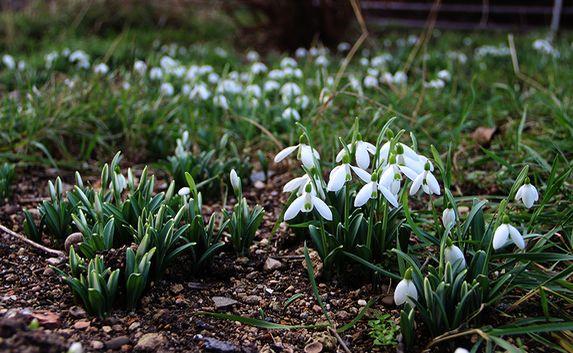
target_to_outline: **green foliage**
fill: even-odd
[[[126,264],[125,271],[126,285],[126,304],[129,309],[134,309],[137,305],[144,291],[149,284],[151,261],[156,249],[155,247],[149,249],[150,246],[149,235],[145,235],[141,242],[139,244],[136,252],[131,248],[126,249]]]
[[[15,169],[14,165],[7,163],[3,163],[0,167],[0,205],[4,200],[11,195],[11,186],[14,179]]]
[[[369,336],[373,339],[373,346],[380,346],[393,345],[397,344],[396,336],[400,330],[400,328],[393,319],[390,314],[380,314],[375,319],[367,321],[370,328]]]

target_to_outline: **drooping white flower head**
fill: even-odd
[[[240,178],[235,170],[236,169],[232,169],[230,173],[230,182],[235,193],[238,197],[241,193],[241,180]]]
[[[396,197],[387,187],[383,185],[378,182],[378,176],[375,171],[370,177],[371,181],[367,183],[360,189],[356,195],[354,202],[354,207],[360,207],[364,205],[368,200],[377,198],[378,195],[377,192],[380,191],[389,203],[394,207],[399,207],[398,202]]]
[[[161,94],[168,96],[172,96],[174,93],[174,88],[172,84],[168,82],[163,82],[160,87],[160,90]]]
[[[67,353],[83,353],[84,351],[82,344],[79,342],[73,342],[68,349]]]
[[[16,62],[14,58],[10,55],[8,54],[4,54],[2,58],[2,61],[4,65],[5,65],[7,69],[12,70],[16,68]]]
[[[101,63],[94,66],[94,70],[93,68],[95,74],[104,75],[105,75],[109,72],[109,68],[105,63]]]
[[[332,213],[327,204],[317,196],[313,191],[310,183],[307,183],[304,192],[297,198],[291,203],[285,212],[284,217],[285,222],[294,218],[301,212],[306,213],[310,212],[315,208],[322,217],[330,222],[332,219]]]
[[[372,144],[368,142],[362,141],[360,139],[353,144],[348,144],[346,148],[348,149],[344,148],[337,154],[336,158],[336,162],[341,162],[347,153],[347,149],[352,153],[354,151],[356,162],[356,164],[359,168],[366,169],[370,166],[370,154],[374,155],[376,152],[376,147]]]
[[[344,158],[345,159],[344,163],[332,169],[329,176],[329,180],[327,186],[327,191],[337,192],[343,187],[346,182],[351,180],[352,176],[351,170],[352,172],[353,170],[355,174],[366,183],[370,182],[371,178],[370,174],[362,169],[351,165],[348,163],[349,159],[346,155]]]
[[[301,161],[305,167],[310,169],[315,166],[315,159],[319,161],[320,157],[318,151],[303,143],[299,143],[299,144],[282,149],[275,157],[273,162],[278,163],[295,151],[297,151],[297,159]]]
[[[495,230],[493,239],[492,244],[495,251],[505,246],[510,239],[518,248],[523,249],[525,248],[525,242],[523,237],[519,231],[513,226],[509,224],[509,217],[504,216],[503,223]]]
[[[456,214],[453,208],[445,208],[442,214],[442,221],[443,225],[447,228],[449,226],[453,227],[455,225],[456,219]]]
[[[412,279],[412,270],[410,267],[405,273],[403,278],[397,285],[394,292],[394,301],[396,305],[401,305],[407,303],[414,307],[415,305],[412,299],[416,300],[418,299],[418,295],[416,287]]]
[[[468,350],[464,348],[459,347],[453,352],[456,353],[469,353],[469,351]]]
[[[137,59],[134,63],[134,71],[138,73],[140,75],[144,75],[147,70],[147,65],[144,61],[138,60]]]
[[[426,194],[431,195],[433,194],[440,195],[440,187],[438,182],[431,172],[429,163],[426,163],[425,170],[420,174],[419,174],[413,182],[409,192],[411,196],[412,195],[416,194],[421,187]]]
[[[444,249],[444,254],[445,260],[453,265],[460,263],[463,268],[467,267],[466,266],[466,262],[463,253],[460,248],[455,245],[454,246],[448,238],[449,245]]]
[[[538,201],[539,197],[537,189],[530,182],[529,178],[526,178],[525,182],[518,190],[515,196],[515,200],[521,200],[527,209],[533,207],[534,202]]]
[[[282,118],[286,120],[290,120],[299,121],[301,118],[300,114],[296,109],[289,107],[285,109],[282,114]]]

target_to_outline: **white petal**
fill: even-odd
[[[366,184],[361,188],[357,194],[354,202],[354,206],[356,207],[360,207],[364,205],[370,198],[372,194],[372,188],[374,183],[372,182]]]
[[[414,181],[418,175],[420,175],[423,171],[423,170],[420,172],[419,173],[412,169],[406,166],[402,165],[400,165],[399,168],[402,173],[411,180]]]
[[[461,262],[463,267],[467,266],[466,265],[465,260],[463,253],[460,248],[454,245],[451,246],[444,249],[444,254],[446,261],[451,263],[452,264],[456,264],[457,262]]]
[[[523,249],[525,248],[525,242],[522,235],[520,233],[516,228],[511,225],[507,225],[511,238],[514,243],[518,248]]]
[[[428,172],[426,177],[426,181],[432,192],[437,195],[440,195],[440,187],[438,182],[434,175],[432,173]]]
[[[319,198],[315,196],[312,196],[312,202],[316,209],[323,218],[329,221],[333,220],[332,219],[332,213],[327,205],[324,201]]]
[[[413,281],[404,279],[398,283],[394,292],[394,300],[396,305],[401,305],[409,301],[409,297],[410,297],[416,300],[418,299],[417,291]]]
[[[275,156],[274,161],[276,163],[278,163],[284,159],[298,148],[299,145],[294,145],[296,146],[290,146],[282,150]]]
[[[294,218],[302,209],[305,203],[305,195],[302,195],[295,199],[289,206],[285,212],[284,216],[284,220],[287,221]]]
[[[360,141],[356,144],[356,160],[358,167],[363,168],[361,169],[366,169],[369,167],[370,161],[370,157],[367,149],[365,144]]]
[[[344,157],[346,153],[346,149],[343,148],[337,155],[335,161],[338,163],[340,163]]]
[[[396,197],[389,189],[384,186],[380,184],[378,186],[378,190],[380,190],[384,196],[393,207],[399,207],[398,202]]]
[[[424,178],[425,176],[424,173],[420,174],[414,179],[414,180],[410,188],[409,194],[412,195],[416,194],[420,188],[424,180]]]
[[[363,181],[367,183],[371,181],[371,175],[367,172],[364,170],[357,167],[351,166],[351,168],[358,177]]]
[[[522,185],[518,190],[515,196],[515,200],[518,201],[516,200],[520,200],[522,199],[525,185]]]
[[[376,146],[368,142],[363,142],[368,152],[373,155],[376,153]]]
[[[509,230],[508,225],[504,224],[501,224],[496,230],[494,234],[492,245],[493,245],[494,250],[497,250],[503,247],[506,243],[508,239],[509,234]]]
[[[327,186],[327,190],[330,191],[339,191],[344,185],[346,181],[347,172],[346,171],[345,165],[341,165],[334,168],[330,174],[329,181]]]
[[[309,145],[301,145],[300,155],[300,159],[305,167],[310,169],[310,168],[314,167],[314,159],[313,155],[312,150]]]
[[[298,189],[310,179],[307,177],[309,176],[305,175],[300,177],[292,179],[292,180],[285,184],[283,188],[283,192],[290,192],[294,191]]]

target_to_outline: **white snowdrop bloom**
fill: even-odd
[[[371,199],[376,199],[378,195],[378,191],[382,192],[383,195],[390,204],[394,207],[398,207],[398,202],[396,196],[385,186],[379,183],[378,182],[378,177],[377,173],[373,173],[370,177],[370,182],[366,183],[357,193],[354,201],[354,207],[360,207],[362,206]]]
[[[298,58],[301,58],[306,57],[306,56],[308,52],[305,48],[299,47],[301,48],[297,48],[295,52],[295,56]]]
[[[180,190],[179,188],[178,195],[183,196],[189,195],[190,193],[190,188],[188,187],[182,187]]]
[[[408,36],[407,40],[408,44],[412,45],[416,43],[418,41],[418,37],[415,35],[412,34]]]
[[[538,51],[542,53],[555,56],[559,56],[559,52],[555,49],[549,40],[545,39],[538,39],[533,42],[533,48]]]
[[[418,295],[416,287],[412,279],[412,270],[410,267],[405,273],[403,278],[397,285],[394,292],[394,301],[396,305],[402,305],[407,303],[414,307],[415,305],[412,299],[416,300],[418,299]]]
[[[247,82],[251,81],[252,75],[250,73],[246,72],[241,72],[239,76],[239,80],[242,82]]]
[[[191,86],[188,84],[184,84],[181,89],[181,93],[184,95],[188,96],[190,94],[191,90]]]
[[[71,89],[75,87],[76,82],[75,78],[73,79],[66,78],[64,81],[64,83],[67,87]]]
[[[272,69],[268,74],[268,78],[271,79],[276,80],[280,80],[284,78],[285,76],[285,75],[284,71],[277,69]]]
[[[216,73],[209,73],[207,79],[209,83],[214,84],[218,83],[220,79],[220,76]]]
[[[377,77],[380,73],[378,69],[372,68],[368,68],[367,71],[367,75]]]
[[[337,51],[342,52],[344,52],[350,50],[351,46],[349,43],[345,42],[340,42],[337,47]]]
[[[242,85],[238,82],[234,80],[230,79],[226,79],[221,81],[217,89],[218,93],[225,93],[238,94],[242,92]]]
[[[293,82],[287,82],[281,87],[280,92],[284,104],[288,104],[291,100],[297,96],[299,96],[302,92],[301,88],[295,83]]]
[[[87,61],[89,60],[89,56],[83,51],[81,50],[77,50],[69,54],[69,61],[73,63],[75,62],[82,61]]]
[[[210,65],[203,65],[198,68],[198,73],[201,75],[210,74],[208,73],[213,73],[214,70],[212,66]]]
[[[466,263],[463,252],[462,252],[460,248],[455,245],[451,244],[444,249],[444,254],[445,260],[453,265],[455,265],[459,263],[464,268],[466,267]]]
[[[521,200],[526,208],[531,208],[535,202],[539,200],[539,195],[537,189],[530,182],[528,177],[525,182],[518,190],[515,196],[515,200]]]
[[[407,74],[402,71],[398,71],[394,74],[393,79],[394,83],[399,85],[406,84],[407,82]]]
[[[136,60],[133,67],[134,71],[138,73],[138,74],[142,76],[146,73],[147,69],[147,65],[144,61],[140,60]]]
[[[285,78],[294,76],[294,69],[291,67],[286,67],[282,69],[283,73]]]
[[[442,80],[445,81],[450,81],[451,77],[451,75],[449,71],[447,70],[441,70],[437,73],[437,77]]]
[[[223,58],[227,56],[227,51],[224,49],[220,47],[218,47],[214,49],[214,53],[218,56]]]
[[[54,51],[49,53],[44,56],[45,64],[46,68],[51,68],[54,62],[58,59],[59,55],[57,52]]]
[[[252,64],[251,69],[250,68],[251,73],[255,74],[255,75],[267,72],[268,70],[267,66],[263,63],[260,62],[256,62]]]
[[[381,175],[379,183],[389,189],[396,197],[399,192],[401,187],[401,182],[402,178],[399,167],[395,165],[387,166],[383,171],[382,175]]]
[[[348,79],[349,79],[350,86],[351,86],[353,90],[358,92],[362,92],[362,86],[360,82],[354,75],[350,75]]]
[[[328,78],[327,76],[326,82],[326,86],[332,86],[334,83],[334,77],[330,76]]]
[[[305,95],[301,95],[295,98],[295,104],[299,106],[302,109],[306,109],[310,103],[310,99]]]
[[[286,57],[282,59],[280,63],[281,68],[292,67],[296,67],[297,65],[297,63],[295,59],[290,57]]]
[[[424,82],[424,87],[434,89],[442,89],[444,86],[445,88],[445,83],[443,80],[439,79],[435,79],[428,82]]]
[[[250,50],[246,55],[247,60],[251,62],[259,61],[260,57],[259,53],[253,50]]]
[[[303,74],[302,70],[298,68],[294,68],[296,69],[293,69],[292,74],[294,77],[298,78],[302,78]]]
[[[366,76],[364,79],[364,87],[369,88],[373,88],[378,86],[378,80],[376,77],[372,76]]]
[[[285,212],[284,216],[284,220],[287,221],[292,219],[296,217],[300,212],[307,213],[311,212],[315,207],[321,217],[329,221],[333,220],[332,219],[332,213],[327,204],[322,200],[315,195],[310,189],[310,184],[307,184],[305,192],[291,203]]]
[[[191,65],[187,70],[185,75],[185,79],[188,81],[193,81],[199,77],[200,75],[199,71],[199,67],[195,65]]]
[[[84,351],[82,344],[79,342],[75,342],[71,344],[67,351],[67,353],[83,353]]]
[[[165,82],[161,84],[160,89],[161,94],[168,96],[172,96],[174,93],[174,88],[172,84],[168,82]]]
[[[350,152],[355,154],[356,164],[359,168],[363,169],[367,169],[370,164],[370,154],[374,155],[376,152],[376,148],[373,144],[363,141],[359,140],[352,144],[348,144],[347,147],[340,150],[336,157],[336,161],[337,163],[341,162],[347,153],[347,148]]]
[[[193,100],[194,99],[199,99],[203,101],[204,101],[210,98],[211,94],[209,90],[205,84],[203,83],[198,83],[192,88],[189,94],[189,98]]]
[[[282,150],[275,156],[274,161],[275,163],[279,163],[288,156],[295,151],[297,151],[297,159],[301,161],[305,167],[310,169],[314,167],[314,159],[319,160],[320,158],[319,152],[304,143],[299,143],[299,144],[292,146],[287,147]]]
[[[301,117],[299,113],[296,109],[289,107],[288,107],[283,111],[282,116],[282,118],[286,120],[291,120],[298,121],[302,118]]]
[[[129,82],[125,81],[123,82],[122,83],[122,89],[127,90],[131,88],[131,86]]]
[[[370,62],[368,58],[362,57],[361,57],[359,61],[360,65],[363,66],[369,66],[370,64]]]
[[[308,53],[309,55],[314,57],[315,56],[319,55],[319,51],[318,48],[314,47],[311,47],[308,51]]]
[[[392,60],[392,55],[388,53],[385,53],[372,58],[371,61],[371,66],[374,67],[384,67],[388,61]]]
[[[429,163],[426,163],[425,170],[416,177],[411,186],[409,194],[412,195],[416,194],[421,187],[424,192],[429,195],[435,194],[436,195],[440,195],[440,187],[438,182],[431,172]]]
[[[324,67],[328,65],[329,61],[326,56],[322,55],[321,55],[316,58],[315,64],[319,66],[323,66]]]
[[[388,72],[384,72],[382,75],[381,80],[383,83],[390,84],[394,83],[394,76],[390,73]]]
[[[186,74],[187,70],[184,66],[178,66],[171,71],[174,76],[178,78],[181,78]]]
[[[339,165],[332,169],[329,176],[329,180],[327,186],[328,191],[336,192],[340,190],[348,180],[349,182],[352,178],[352,170],[355,174],[366,183],[370,182],[371,178],[369,173],[357,167],[353,166],[348,163],[343,164]]]
[[[467,349],[459,347],[460,348],[458,348],[453,352],[456,353],[469,353],[469,351]]]
[[[109,72],[109,68],[105,63],[101,63],[94,66],[93,70],[95,74],[104,75],[105,75]]]
[[[283,192],[292,192],[296,191],[299,196],[303,193],[306,186],[308,184],[311,182],[311,178],[306,174],[302,176],[295,178],[286,183],[283,188]]]
[[[160,67],[167,72],[171,72],[176,69],[179,65],[179,63],[174,59],[169,56],[163,56],[160,60]]]
[[[153,67],[149,72],[149,76],[151,80],[161,80],[163,77],[163,71],[161,68],[157,67]]]
[[[520,249],[525,249],[525,242],[523,237],[519,231],[513,226],[509,224],[509,217],[505,216],[502,224],[495,230],[492,243],[494,250],[498,250],[506,245],[509,239]]]
[[[26,69],[27,65],[25,61],[21,60],[19,61],[17,66],[19,71],[22,71]]]
[[[213,99],[214,104],[226,110],[229,108],[228,102],[226,97],[222,95],[216,95]]]
[[[252,85],[248,85],[245,89],[245,93],[248,95],[253,96],[258,98],[261,97],[262,93],[261,87],[255,84],[250,84]]]
[[[71,52],[69,48],[64,48],[61,53],[64,57],[68,57],[69,56]]]
[[[442,214],[442,221],[443,225],[447,228],[449,226],[453,227],[455,225],[456,221],[456,214],[453,208],[445,208]]]
[[[240,76],[238,72],[237,71],[233,71],[228,74],[229,78],[236,81],[240,79]]]
[[[277,81],[273,80],[269,80],[265,82],[263,88],[265,92],[270,92],[278,90],[280,88],[280,84]]]

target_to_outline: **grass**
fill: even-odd
[[[329,64],[317,65],[320,56],[298,58],[291,77],[277,77],[279,90],[257,93],[253,86],[264,87],[269,74],[253,74],[244,48],[237,48],[223,34],[231,29],[192,21],[183,31],[167,27],[150,33],[143,24],[115,30],[113,24],[106,30],[93,31],[97,12],[87,9],[87,17],[78,21],[69,12],[59,20],[76,23],[75,30],[57,31],[66,26],[50,18],[42,20],[34,13],[29,16],[2,16],[2,48],[18,62],[26,62],[22,70],[0,66],[0,162],[11,162],[19,168],[28,166],[96,170],[120,149],[132,163],[152,163],[169,172],[168,161],[185,131],[190,135],[189,152],[212,156],[206,159],[207,178],[228,175],[227,161],[232,158],[264,170],[270,158],[284,146],[296,144],[300,137],[291,117],[284,117],[286,108],[294,106],[323,160],[333,161],[339,146],[337,135],[350,142],[351,127],[357,122],[365,140],[374,141],[384,124],[396,115],[392,128],[411,130],[421,151],[435,147],[434,161],[446,175],[457,205],[471,209],[475,195],[487,200],[483,217],[493,226],[497,212],[507,206],[502,199],[511,193],[520,172],[528,165],[530,179],[541,191],[541,199],[535,212],[512,209],[512,221],[525,227],[530,238],[539,237],[531,253],[493,255],[492,260],[507,261],[516,268],[536,263],[535,270],[515,273],[527,300],[515,300],[514,307],[539,305],[539,318],[511,323],[507,326],[474,328],[438,336],[430,345],[475,333],[488,350],[494,344],[507,349],[509,343],[500,337],[517,334],[563,351],[567,345],[548,342],[543,333],[571,330],[569,315],[561,323],[546,319],[559,312],[562,303],[571,303],[571,252],[573,248],[573,191],[571,185],[573,138],[573,74],[570,68],[572,34],[564,33],[552,42],[559,56],[539,51],[532,46],[544,33],[532,33],[513,37],[495,33],[442,33],[435,30],[429,41],[410,62],[419,33],[406,33],[396,30],[370,37],[343,73],[339,86],[332,84],[345,55],[334,50],[324,55]],[[433,227],[433,206],[408,215],[407,224],[414,233],[422,235]],[[369,74],[380,78],[383,72],[394,74],[407,68],[407,84],[381,82],[375,87],[355,86]],[[286,65],[284,53],[269,52],[261,59],[275,77]],[[70,62],[67,51],[84,50],[92,66],[85,70]],[[295,83],[309,102],[296,101],[279,88],[288,82]],[[261,320],[203,313],[268,328],[297,328],[270,324]],[[203,82],[212,96],[205,100],[188,98],[190,89]],[[311,285],[328,321],[328,312],[321,301],[310,260],[305,251]],[[427,83],[437,79],[445,69],[450,74],[442,89],[429,87]],[[393,327],[382,326],[376,336],[387,342],[393,341]],[[146,61],[147,74],[140,75],[132,69],[135,60]],[[169,70],[164,57],[170,55],[185,71]],[[149,77],[151,67],[162,67],[165,75],[159,80]],[[210,82],[209,73],[187,76],[190,67],[219,75]],[[111,70],[104,74],[94,73],[93,66],[104,62]],[[227,107],[213,99],[223,88]],[[58,58],[47,67],[45,55],[58,52]],[[429,245],[423,242],[409,250],[419,254]],[[165,92],[164,82],[173,85],[174,95]],[[188,28],[199,31],[186,37]],[[375,271],[377,265],[361,262]],[[505,322],[518,319],[518,315],[511,315]],[[441,207],[446,199],[437,199],[436,204]],[[16,43],[15,32],[24,36]],[[43,32],[53,22],[55,29]],[[234,85],[240,81],[243,85],[235,90]],[[325,162],[325,169],[335,166]],[[375,66],[378,72],[367,71]]]

